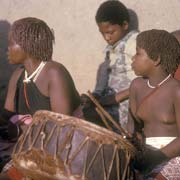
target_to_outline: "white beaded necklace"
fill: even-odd
[[[153,89],[159,87],[160,86],[165,82],[171,77],[171,74],[170,74],[156,86],[154,86],[150,85],[149,79],[148,78],[147,85],[148,87]]]
[[[37,78],[44,66],[45,66],[46,62],[42,61],[33,73],[28,77],[27,71],[25,69],[25,76],[23,82],[28,83],[30,82],[33,77],[33,81],[35,82]]]

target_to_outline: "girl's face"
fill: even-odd
[[[8,59],[10,64],[22,64],[27,57],[27,55],[20,46],[20,45],[15,42],[11,35],[12,34],[9,34],[9,38],[8,49]]]
[[[155,66],[155,61],[154,61],[147,55],[146,51],[142,48],[137,47],[136,49],[136,53],[132,58],[132,65],[131,63],[132,68],[137,76],[147,76],[152,70]]]
[[[100,22],[102,23],[98,23],[99,30],[101,33],[106,42],[110,45],[114,45],[117,42],[124,37],[127,32],[128,27],[128,23],[126,22],[124,22],[124,24],[122,26],[117,24],[112,24],[108,22]]]

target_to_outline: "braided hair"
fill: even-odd
[[[142,48],[146,51],[147,54],[153,61],[157,61],[159,57],[160,59],[160,65],[162,66],[163,70],[169,74],[174,74],[177,68],[180,63],[180,46],[176,38],[170,33],[164,30],[160,30],[152,29],[153,30],[148,30],[140,33],[137,37],[137,47]]]
[[[48,61],[52,59],[53,48],[54,38],[53,32],[51,30],[45,22],[39,19],[31,17],[26,17],[28,18],[23,18],[18,20],[14,22],[11,28],[10,35],[16,43],[20,45],[22,49],[32,57],[42,61]]]

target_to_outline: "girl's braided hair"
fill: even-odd
[[[180,63],[180,46],[176,38],[170,33],[164,30],[160,30],[152,29],[153,30],[148,30],[140,33],[137,37],[137,47],[142,48],[144,49],[150,58],[154,61],[156,61],[159,57],[160,59],[160,64],[164,70],[166,72],[169,74],[174,74],[177,68]]]
[[[32,57],[42,61],[48,61],[52,59],[53,48],[54,38],[53,32],[51,30],[45,22],[39,19],[31,17],[26,17],[28,18],[23,18],[18,20],[14,22],[11,28],[10,34],[14,41],[21,46],[22,49]]]

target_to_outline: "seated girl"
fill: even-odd
[[[174,74],[180,62],[180,47],[176,38],[171,34],[163,30],[149,30],[141,33],[137,36],[136,53],[132,59],[132,68],[138,77],[131,83],[130,92],[129,117],[128,128],[132,133],[140,135],[141,139],[144,140],[144,145],[138,150],[140,151],[136,156],[134,163],[134,167],[142,173],[145,179],[151,178],[156,179],[179,179],[180,175],[180,131],[180,82],[173,78],[172,74]]]

